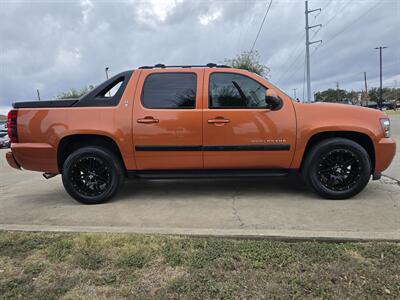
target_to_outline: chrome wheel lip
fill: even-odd
[[[97,197],[102,195],[106,193],[111,187],[112,176],[111,175],[111,168],[109,164],[103,159],[94,155],[89,156],[85,156],[75,160],[71,166],[69,177],[71,184],[77,193],[78,193],[85,197]]]
[[[335,192],[342,192],[347,191],[357,185],[361,178],[362,166],[359,158],[352,150],[345,148],[338,148],[329,151],[319,159],[316,170],[317,180],[326,188]]]

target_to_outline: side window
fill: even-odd
[[[121,87],[124,80],[123,76],[122,78],[119,78],[113,82],[100,92],[96,97],[97,98],[110,98],[114,96],[119,90]]]
[[[154,74],[151,74],[145,79],[141,99],[143,106],[147,108],[157,109],[191,109],[195,108],[196,90],[196,80],[197,82],[196,74],[192,73],[158,73]]]
[[[243,75],[231,73],[212,73],[210,77],[209,86],[209,108],[266,108],[267,106],[265,99],[266,88],[253,79]]]

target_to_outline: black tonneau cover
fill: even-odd
[[[33,101],[15,102],[12,104],[13,108],[43,108],[64,107],[70,107],[74,105],[80,99],[70,99],[66,100],[57,100],[37,101]]]

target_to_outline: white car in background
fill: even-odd
[[[3,148],[10,148],[11,142],[10,144],[10,139],[9,139],[6,126],[6,122],[0,121],[0,149]]]
[[[6,123],[6,121],[0,120],[0,132],[7,132]]]
[[[10,148],[11,145],[10,140],[7,133],[3,135],[3,133],[0,133],[0,149],[3,148]]]

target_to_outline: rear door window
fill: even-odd
[[[141,101],[144,107],[152,109],[194,109],[195,107],[197,77],[195,73],[154,73],[147,76],[145,80],[141,97]]]

